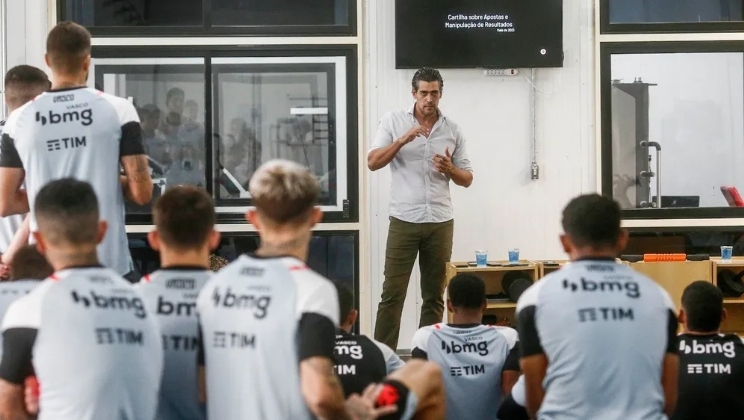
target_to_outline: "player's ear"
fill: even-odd
[[[87,71],[89,70],[91,61],[91,56],[89,53],[83,60],[83,69]]]
[[[214,229],[209,233],[208,243],[210,251],[218,248],[220,244],[221,236],[220,232]]]
[[[98,222],[97,243],[100,244],[103,240],[104,238],[108,228],[108,224],[105,220],[101,220]]]
[[[354,309],[349,313],[347,321],[347,324],[352,326],[355,324],[358,317],[359,311]]]
[[[448,311],[448,312],[452,313],[454,312],[452,304],[450,299],[447,299],[446,303]]]
[[[44,57],[46,65],[50,68],[51,68],[49,56],[48,53],[47,55],[46,53]]]
[[[565,234],[561,234],[559,238],[564,252],[567,254],[571,254],[571,253],[573,249],[573,245],[569,237],[564,233]]]
[[[728,318],[728,314],[727,309],[723,308],[721,314],[721,323],[726,322],[724,321]]]
[[[35,240],[36,244],[36,248],[39,253],[44,254],[47,248],[45,242],[44,238],[40,232],[36,231],[37,232],[32,232],[32,234]]]
[[[312,210],[311,217],[311,227],[312,227],[321,222],[323,215],[323,214],[322,210],[318,207],[314,207]]]
[[[159,251],[160,249],[160,241],[158,232],[155,230],[153,230],[148,233],[147,238],[148,243],[153,250],[155,251]]]
[[[617,243],[616,248],[616,253],[619,255],[624,251],[627,246],[629,239],[629,234],[627,230],[628,229],[621,229],[620,232]]]
[[[686,321],[686,315],[683,308],[680,308],[678,312],[677,319],[679,323],[680,324],[684,325]],[[724,315],[722,313],[722,319]]]
[[[256,227],[256,230],[261,230],[259,218],[257,210],[253,209],[249,209],[246,213],[246,219],[252,224]]]

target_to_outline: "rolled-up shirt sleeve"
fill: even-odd
[[[473,172],[472,166],[466,150],[466,142],[459,127],[456,130],[456,146],[452,156],[452,163],[459,169],[468,171]]]
[[[379,123],[377,131],[374,138],[370,149],[368,153],[376,149],[385,147],[391,144],[394,140],[391,127],[390,114],[385,114],[387,115],[383,116]]]

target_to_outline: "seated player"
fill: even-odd
[[[678,400],[675,413],[670,419],[675,420],[712,419],[744,419],[744,345],[741,338],[734,334],[720,334],[719,330],[721,323],[727,318],[727,313],[723,306],[723,294],[714,284],[704,281],[697,281],[687,286],[682,295],[682,305],[678,318],[684,328],[684,333],[678,336],[679,363],[679,373]]]
[[[415,398],[408,396],[408,408],[387,418],[413,419],[444,419],[445,401],[440,369],[433,363],[414,360],[406,364],[387,346],[363,335],[352,335],[351,330],[359,313],[353,306],[354,299],[353,293],[349,287],[339,281],[335,281],[339,299],[341,325],[336,340],[336,371],[340,379],[346,396],[361,393],[371,384],[384,381],[387,376],[388,382],[382,392],[387,395],[398,395],[398,387],[405,393],[412,394]]]
[[[452,324],[437,324],[421,328],[414,334],[412,356],[416,358],[428,359],[441,367],[444,377],[445,392],[447,397],[446,408],[448,420],[471,419],[494,419],[503,396],[509,393],[519,376],[519,352],[517,331],[508,327],[480,325],[487,305],[485,284],[481,278],[473,274],[459,273],[451,279],[448,286],[449,296],[447,303],[448,309],[453,315]]]
[[[178,186],[169,190],[156,200],[153,209],[155,230],[149,233],[148,240],[151,247],[160,254],[161,268],[153,273],[145,276],[135,287],[142,295],[147,309],[155,318],[160,326],[165,357],[158,409],[157,420],[200,420],[205,418],[204,407],[200,404],[197,383],[194,379],[197,375],[198,325],[196,315],[196,301],[198,293],[212,274],[209,268],[209,252],[219,244],[220,237],[214,226],[216,217],[212,200],[205,191],[193,186]]]
[[[512,388],[511,392],[503,400],[498,410],[497,417],[500,420],[529,420],[530,417],[526,409],[524,375],[520,375],[519,379]]]
[[[563,211],[561,242],[572,263],[542,278],[523,293],[517,303],[517,323],[522,353],[520,364],[525,378],[527,410],[533,417],[543,419],[662,420],[672,413],[676,403],[678,364],[676,341],[677,320],[673,304],[668,294],[657,282],[614,260],[627,244],[628,234],[621,227],[621,211],[618,203],[609,198],[594,193],[572,199]]]
[[[152,419],[155,414],[163,360],[162,346],[158,330],[132,285],[115,272],[99,264],[96,248],[106,232],[107,222],[99,220],[99,209],[96,195],[90,184],[69,178],[49,182],[40,190],[36,198],[34,210],[39,229],[34,234],[38,248],[56,271],[28,294],[12,303],[2,322],[3,352],[0,364],[0,418],[11,419],[27,418],[24,402],[24,379],[34,372],[42,386],[39,419],[82,420],[121,419]]]
[[[308,268],[306,264],[312,227],[322,219],[322,211],[315,206],[319,195],[319,185],[308,169],[290,161],[270,161],[260,168],[250,182],[250,191],[255,208],[248,211],[248,219],[257,229],[261,239],[260,246],[255,255],[243,255],[213,276],[200,293],[197,304],[202,342],[200,379],[205,389],[208,418],[265,420],[282,419],[302,420],[316,417],[333,420],[357,416],[371,418],[396,412],[396,405],[376,408],[374,404],[382,387],[373,387],[361,396],[354,395],[345,401],[342,388],[333,368],[335,333],[339,320],[339,307],[335,288],[331,282]],[[406,402],[402,398],[392,402]]]

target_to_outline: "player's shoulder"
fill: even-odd
[[[441,330],[445,325],[440,323],[432,325],[426,326],[420,328],[414,333],[413,340],[413,347],[425,350],[428,342],[430,338],[437,330]]]
[[[8,308],[2,320],[2,331],[12,328],[38,328],[41,323],[41,313],[44,299],[56,285],[57,281],[50,278],[42,281],[27,294],[13,301]]]
[[[487,327],[498,335],[503,336],[510,345],[512,345],[519,340],[518,333],[514,328],[503,326],[495,326],[491,325]]]
[[[23,119],[26,118],[33,113],[36,108],[36,104],[35,100],[31,100],[26,103],[9,114],[2,128],[3,132],[8,134],[12,136],[18,122]]]
[[[537,306],[539,303],[543,288],[544,288],[554,282],[558,281],[558,272],[553,272],[536,281],[525,290],[520,296],[517,302],[516,311],[517,313],[527,307],[533,306]]]

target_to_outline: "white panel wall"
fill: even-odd
[[[455,217],[454,260],[473,260],[475,248],[489,249],[490,258],[506,258],[508,248],[519,247],[523,258],[564,258],[557,239],[560,232],[560,210],[572,196],[595,189],[594,84],[593,12],[591,0],[564,0],[564,42],[565,60],[563,69],[541,69],[537,71],[538,98],[536,108],[540,180],[530,181],[531,144],[530,85],[524,77],[484,77],[480,70],[442,70],[445,83],[440,109],[461,126],[467,138],[469,155],[475,169],[474,184],[468,189],[452,186]],[[380,117],[387,111],[407,106],[412,102],[410,91],[411,70],[394,70],[394,0],[367,1],[365,25],[367,54],[365,64],[367,85],[366,100],[368,126],[362,143],[368,148]],[[372,312],[370,323],[374,323],[375,312],[382,288],[385,244],[387,232],[390,176],[388,168],[368,175]],[[409,348],[412,335],[417,327],[421,301],[417,270],[415,266],[403,316],[399,348]]]

